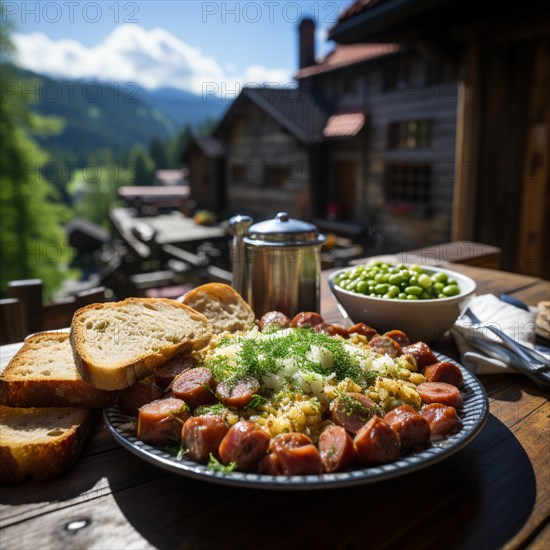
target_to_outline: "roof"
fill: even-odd
[[[69,235],[79,232],[86,235],[99,242],[108,243],[111,239],[110,233],[103,228],[103,227],[82,218],[73,218],[65,227],[66,234]]]
[[[213,158],[219,158],[225,154],[225,149],[221,141],[213,137],[193,136],[192,139],[196,144],[208,157]]]
[[[184,199],[189,197],[189,185],[169,185],[171,186],[162,185],[158,186],[123,186],[118,189],[119,195],[124,198],[130,200],[134,198],[179,198]]]
[[[357,113],[349,113],[335,114],[329,118],[324,129],[323,133],[326,138],[347,137],[356,136],[363,127],[365,123],[365,115],[362,113],[355,112]]]
[[[323,131],[328,115],[324,110],[321,105],[311,93],[299,88],[245,87],[226,113],[216,129],[216,135],[222,133],[227,125],[231,124],[234,119],[240,116],[240,110],[246,102],[250,101],[275,120],[299,140],[306,144],[318,143],[324,140]]]
[[[372,60],[399,52],[402,48],[397,44],[361,44],[339,45],[318,63],[304,68],[299,71],[296,76],[297,79],[307,78],[311,76],[336,70],[360,63]]]
[[[384,2],[386,0],[354,0],[353,3],[343,10],[339,15],[336,23],[334,27],[340,23],[364,11]]]

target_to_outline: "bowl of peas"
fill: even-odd
[[[375,328],[381,333],[394,329],[403,330],[409,337],[411,342],[421,340],[427,342],[435,341],[451,328],[464,309],[476,289],[475,281],[461,273],[433,266],[414,264],[392,264],[381,261],[373,261],[366,264],[341,269],[332,273],[329,278],[329,286],[335,297],[354,323],[363,322]]]

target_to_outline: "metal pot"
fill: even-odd
[[[233,286],[251,306],[258,319],[269,311],[276,310],[284,313],[291,318],[300,311],[319,311],[320,289],[320,251],[325,238],[313,224],[290,218],[287,212],[280,212],[275,218],[252,225],[252,219],[247,216],[235,216],[229,221],[235,235],[233,257]]]

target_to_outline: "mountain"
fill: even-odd
[[[57,135],[38,138],[40,145],[59,158],[69,159],[81,163],[87,162],[101,151],[109,151],[117,158],[125,158],[136,145],[148,147],[153,136],[165,140],[175,135],[184,124],[195,126],[208,119],[217,119],[228,106],[219,99],[204,102],[200,96],[172,88],[163,88],[151,91],[132,83],[111,83],[58,79],[11,67],[14,77],[20,81],[22,98],[34,100],[30,107],[40,114],[62,118],[65,124],[62,132]]]

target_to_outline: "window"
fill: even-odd
[[[433,120],[411,120],[407,121],[391,122],[388,128],[388,147],[391,149],[414,149],[429,148],[432,144],[432,134]]]
[[[396,60],[388,63],[388,64],[384,69],[384,91],[389,92],[403,89],[409,80],[409,75],[410,69],[408,61]]]
[[[232,182],[237,184],[244,183],[246,180],[245,168],[244,164],[233,164],[231,167],[231,176]]]
[[[263,177],[264,181],[264,185],[271,187],[283,187],[286,182],[289,178],[289,166],[273,165],[269,165],[265,164],[264,167]]]
[[[430,164],[426,163],[391,163],[386,166],[385,183],[385,197],[388,204],[393,207],[406,209],[411,206],[429,206],[431,199],[431,188],[432,172]]]

